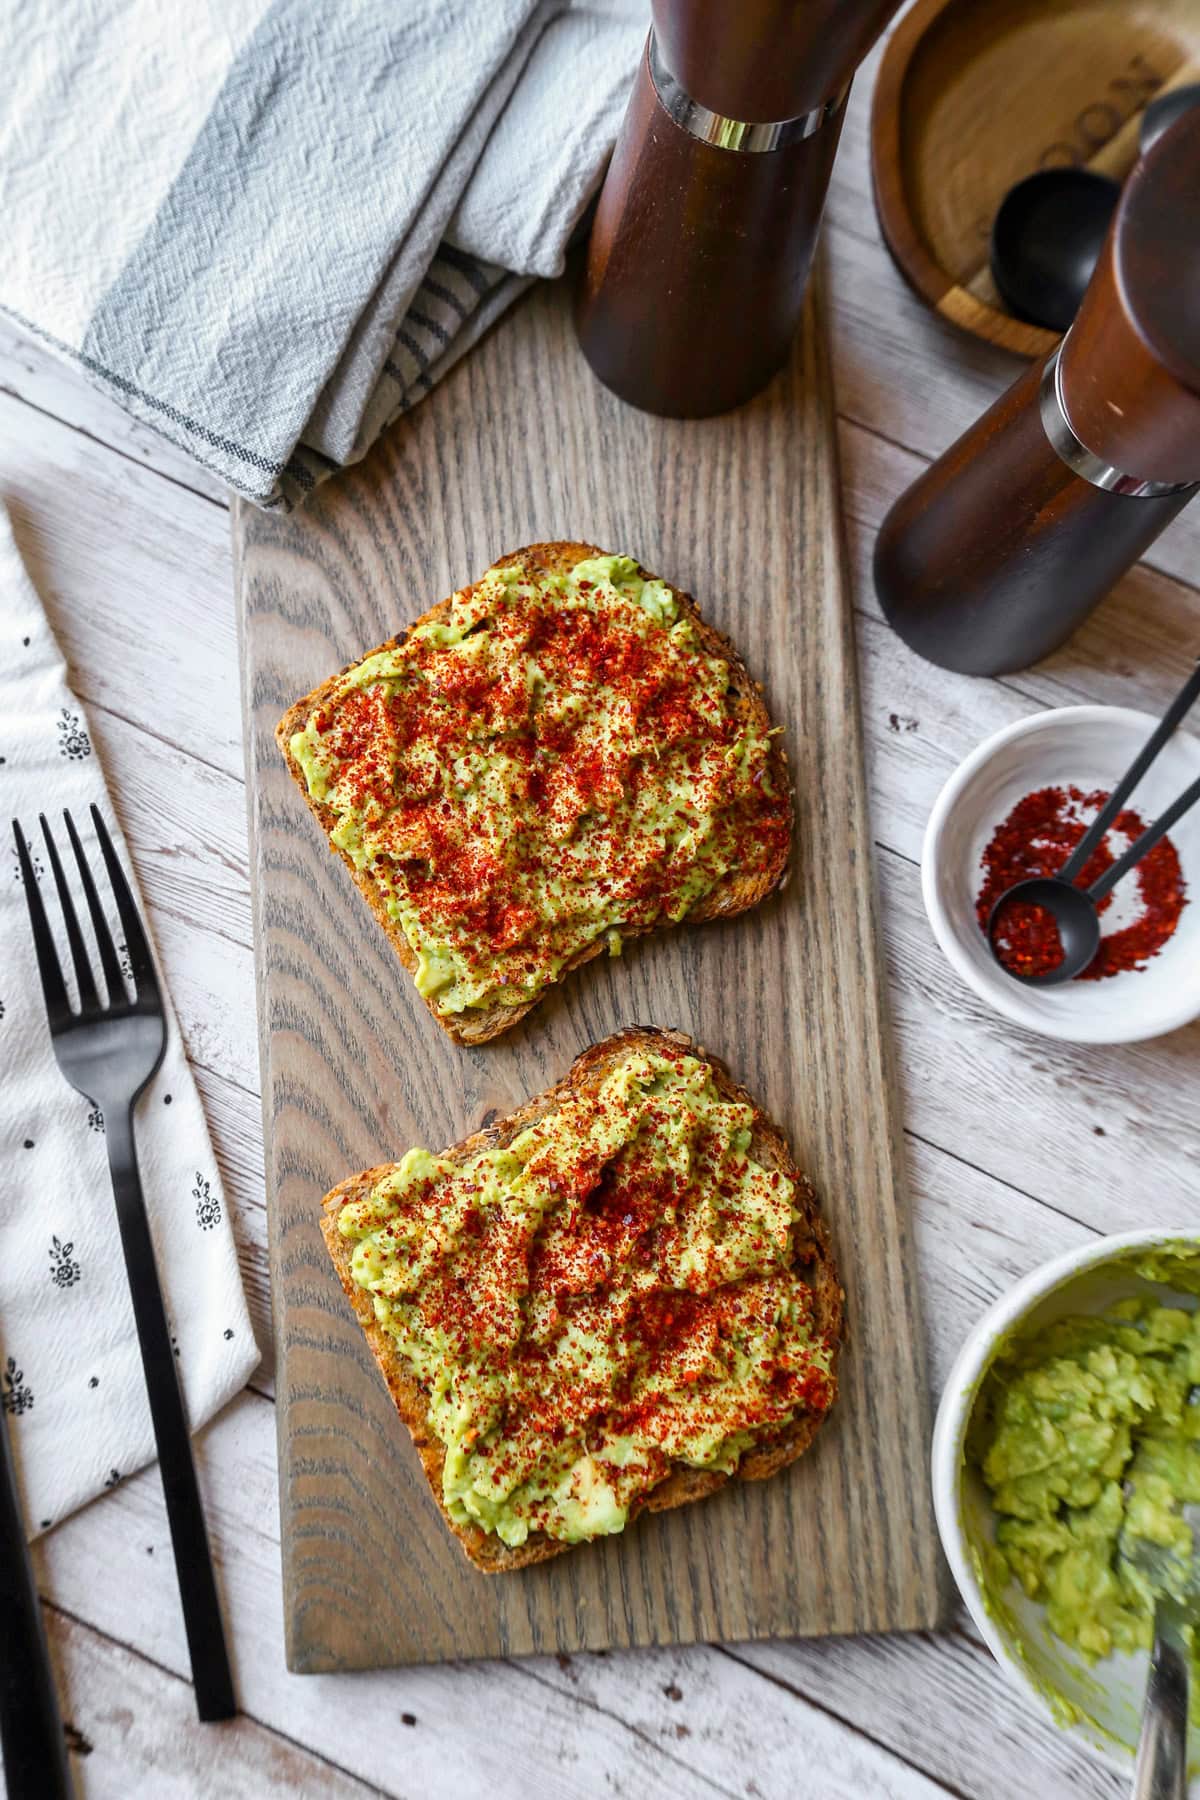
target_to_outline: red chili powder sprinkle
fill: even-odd
[[[791,806],[786,794],[763,792],[759,771],[754,792],[732,799],[713,772],[711,749],[736,744],[743,727],[735,707],[715,702],[696,678],[699,653],[668,660],[657,643],[615,620],[534,591],[512,600],[478,623],[512,653],[481,664],[449,653],[435,639],[410,642],[396,685],[351,690],[316,717],[326,753],[358,812],[375,806],[402,824],[403,849],[391,870],[382,856],[374,867],[378,878],[410,897],[428,932],[439,940],[511,959],[525,949],[524,978],[531,981],[554,962],[556,921],[544,921],[528,895],[513,897],[513,880],[547,875],[553,858],[565,880],[595,887],[608,897],[625,930],[674,916],[681,887],[692,874],[697,852],[687,845],[654,851],[649,834],[629,836],[612,824],[647,782],[667,791],[672,777],[695,778],[715,819],[707,847],[715,866],[735,845],[744,871],[774,864],[791,837]],[[527,816],[519,840],[524,853],[508,862],[491,855],[426,765],[445,765],[474,745],[481,731],[524,769]],[[654,758],[630,750],[630,734],[617,730],[601,744],[577,723],[532,707],[524,666],[533,655],[554,692],[588,697],[606,689],[619,715],[649,732]],[[543,821],[553,816],[563,828],[591,816],[598,827],[578,843],[546,834]],[[683,808],[675,819],[681,831],[696,823],[695,810]],[[522,965],[510,960],[505,973],[520,980]],[[415,748],[429,751],[413,768],[409,753]]]
[[[1028,878],[1058,873],[1109,796],[1105,790],[1086,791],[1072,786],[1040,788],[1019,800],[993,835],[982,857],[984,880],[976,900],[976,917],[985,934],[994,904],[1007,889]],[[1126,971],[1140,972],[1172,935],[1188,898],[1178,854],[1169,837],[1162,838],[1124,880],[1135,885],[1142,905],[1138,917],[1121,929],[1104,934],[1096,958],[1076,980],[1098,980]],[[1063,950],[1056,923],[1044,907],[1014,901],[1001,913],[995,942],[1003,966],[1024,975],[1049,973],[1062,962]],[[1075,884],[1084,889],[1111,867],[1126,845],[1111,846],[1113,832],[1131,841],[1145,829],[1145,821],[1133,809],[1123,809],[1081,871]],[[1102,924],[1115,896],[1108,894],[1097,904]]]
[[[538,1221],[511,1218],[500,1209],[481,1206],[423,1280],[419,1308],[424,1327],[443,1336],[451,1357],[504,1367],[511,1390],[505,1429],[526,1439],[541,1433],[555,1443],[574,1433],[598,1449],[608,1436],[635,1433],[666,1444],[684,1421],[691,1430],[767,1432],[802,1411],[820,1415],[832,1402],[834,1384],[813,1359],[833,1346],[812,1329],[811,1296],[802,1268],[812,1254],[802,1248],[781,1264],[782,1244],[761,1242],[762,1267],[730,1280],[718,1247],[690,1273],[688,1289],[675,1287],[674,1258],[686,1213],[715,1184],[718,1195],[735,1199],[738,1179],[726,1166],[723,1143],[707,1132],[700,1135],[687,1179],[654,1160],[672,1109],[669,1102],[612,1097],[611,1109],[648,1129],[607,1161],[590,1141],[544,1147],[526,1166],[562,1199]],[[712,1369],[723,1342],[743,1329],[757,1302],[773,1308],[779,1279],[786,1280],[797,1315],[796,1328],[784,1328],[763,1381],[738,1390]],[[554,1363],[557,1336],[574,1322],[610,1345],[619,1364],[614,1381],[607,1354],[564,1371]],[[463,1177],[435,1176],[399,1205],[409,1234],[445,1204],[447,1188]],[[658,1372],[667,1379],[661,1390],[633,1399],[631,1383],[639,1371]],[[643,1485],[651,1486],[668,1472],[668,1458],[651,1442]],[[612,1306],[612,1290],[627,1288],[630,1269],[642,1271],[623,1308]],[[498,1479],[509,1470],[511,1446],[497,1445],[493,1465]],[[525,1330],[531,1300],[545,1320],[536,1338]]]
[[[1006,969],[1021,975],[1043,975],[1059,967],[1065,955],[1057,922],[1053,914],[1043,905],[1017,899],[1007,902],[998,914],[994,940],[999,959]]]

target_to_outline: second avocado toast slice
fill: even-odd
[[[439,1023],[460,1043],[484,1043],[515,1024],[571,969],[630,938],[672,923],[735,915],[762,900],[786,876],[793,815],[786,758],[757,689],[734,649],[701,618],[692,600],[631,561],[580,542],[557,542],[517,551],[421,618],[408,631],[331,678],[288,710],[276,733],[289,768]]]
[[[422,1149],[353,1177],[325,1196],[322,1228],[332,1259],[447,1521],[473,1563],[489,1573],[525,1568],[585,1540],[620,1531],[639,1513],[687,1505],[731,1480],[769,1477],[806,1451],[834,1399],[844,1299],[816,1198],[780,1130],[718,1064],[679,1033],[634,1026],[583,1052],[559,1085],[437,1157]]]

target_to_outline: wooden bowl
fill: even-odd
[[[1041,355],[1056,343],[1058,334],[1017,320],[1004,307],[987,268],[991,224],[1002,197],[1014,183],[1037,170],[1059,165],[1081,165],[1122,180],[1136,159],[1140,112],[1158,93],[1200,78],[1200,0],[917,0],[893,32],[882,60],[873,100],[871,140],[874,193],[883,234],[896,263],[912,285],[945,318],[982,339],[1028,356]]]

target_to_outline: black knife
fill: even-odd
[[[8,1800],[73,1800],[74,1792],[40,1604],[20,1506],[7,1421],[0,1405],[0,1617],[3,1621],[3,1642],[0,1651],[0,1741]]]

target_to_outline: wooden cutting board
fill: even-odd
[[[284,1587],[289,1668],[310,1671],[587,1647],[930,1627],[939,1616],[938,1569],[927,1477],[927,1409],[913,1256],[882,1007],[852,630],[842,551],[831,391],[815,303],[789,368],[753,405],[712,422],[664,422],[624,407],[594,381],[575,347],[565,290],[539,287],[353,470],[330,481],[291,517],[236,510],[276,1350]],[[317,1227],[322,1194],[347,1173],[397,1157],[413,1142],[440,1149],[559,1078],[582,1047],[630,1021],[681,1027],[720,1057],[788,1131],[823,1200],[847,1289],[850,1327],[837,1408],[808,1457],[766,1484],[734,1484],[700,1504],[637,1522],[627,1533],[518,1574],[491,1577],[473,1570],[446,1529],[330,1265]],[[286,774],[271,734],[287,704],[518,545],[563,537],[626,551],[696,596],[706,615],[741,647],[785,733],[797,785],[798,847],[789,886],[751,914],[642,941],[586,967],[497,1044],[459,1049],[432,1020]]]

